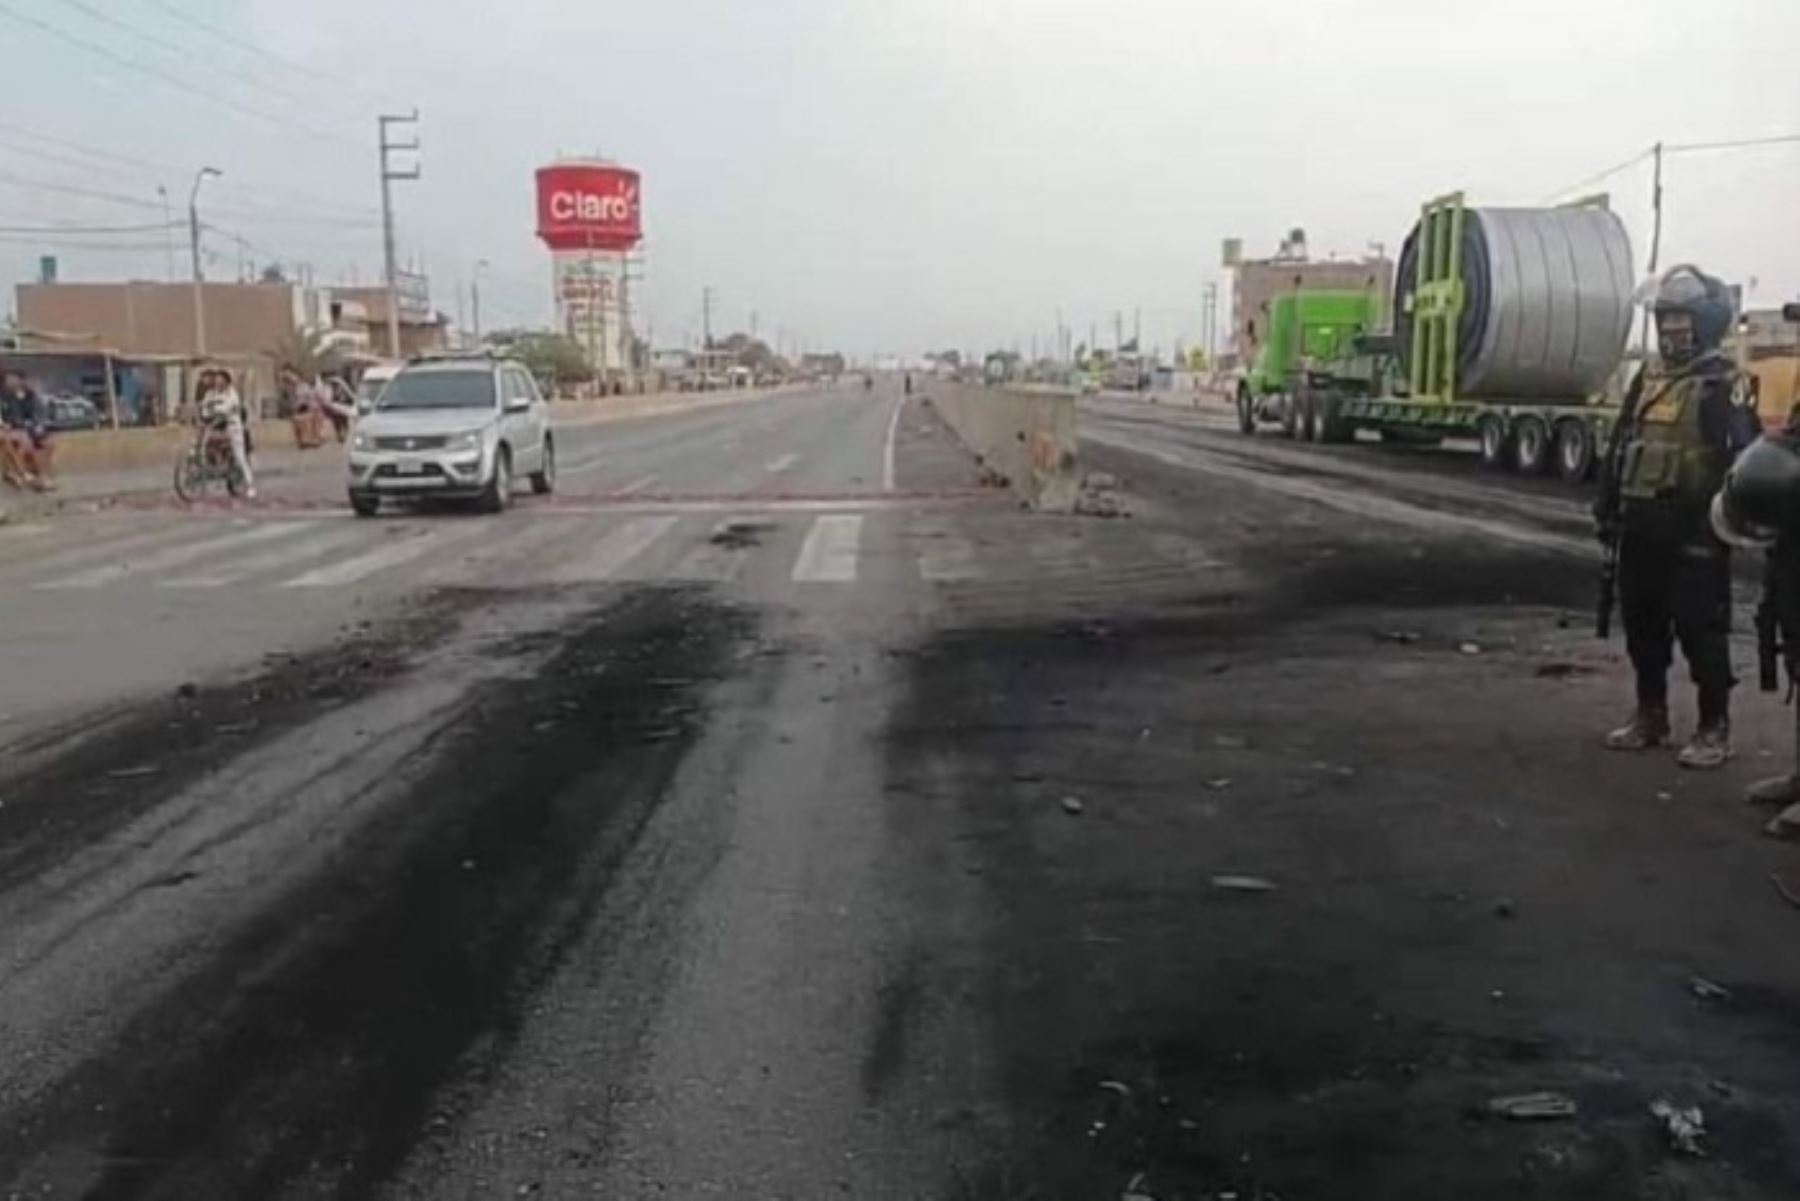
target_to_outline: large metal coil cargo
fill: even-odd
[[[1456,392],[1460,398],[1580,403],[1600,391],[1621,360],[1632,319],[1633,290],[1631,245],[1622,222],[1609,210],[1597,207],[1559,208],[1464,208],[1457,263],[1464,295],[1456,333]],[[1416,225],[1406,240],[1396,271],[1397,332],[1402,360],[1410,365],[1414,333],[1411,315],[1421,227]]]

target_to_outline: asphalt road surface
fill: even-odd
[[[1747,690],[1739,696],[1739,761],[1714,776],[1597,749],[1628,695],[1619,649],[1590,636],[1593,556],[1575,496],[1481,477],[1461,458],[1241,439],[1210,414],[1100,401],[1082,413],[1084,467],[1113,476],[1128,518],[1031,515],[991,489],[924,403],[890,381],[561,431],[562,485],[495,518],[450,511],[352,519],[328,468],[272,479],[258,504],[187,511],[150,503],[0,528],[0,1196],[59,1197],[1452,1198],[1788,1198],[1800,1191],[1800,916],[1770,877],[1800,893],[1800,851],[1763,836],[1738,787],[1784,762],[1789,714]],[[1703,1111],[1702,1157],[1677,1151],[1649,1110],[1658,1099]],[[1574,1112],[1529,1122],[1494,1115],[1492,1099],[1541,1091],[1567,1098]]]

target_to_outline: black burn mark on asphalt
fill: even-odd
[[[435,768],[360,830],[338,861],[243,926],[173,993],[136,1017],[115,1043],[77,1070],[31,1118],[0,1133],[0,1167],[16,1187],[34,1178],[21,1165],[86,1161],[106,1164],[98,1181],[64,1182],[92,1198],[264,1197],[295,1187],[343,1198],[372,1196],[413,1146],[439,1088],[503,1050],[515,1031],[520,1004],[551,972],[588,923],[611,878],[702,726],[704,690],[724,673],[751,625],[744,614],[683,591],[638,592],[571,629],[560,649],[529,678],[483,683]]]
[[[759,522],[735,521],[727,524],[718,530],[709,538],[709,542],[713,545],[735,550],[751,548],[759,545],[761,536],[774,528],[773,523]]]
[[[876,1022],[861,1068],[861,1087],[866,1098],[872,1101],[878,1099],[903,1066],[908,1035],[924,996],[921,952],[915,947],[902,961],[899,970],[878,988]]]
[[[54,863],[179,794],[194,781],[281,732],[378,689],[403,672],[414,649],[436,639],[460,611],[456,600],[440,598],[417,607],[402,620],[359,628],[331,645],[301,653],[278,652],[265,657],[263,670],[252,677],[217,685],[185,684],[163,696],[137,703],[125,718],[108,721],[102,715],[61,725],[49,739],[31,745],[16,743],[7,751],[43,761],[6,784],[0,814],[0,889],[36,877]],[[97,723],[101,732],[83,735]]]
[[[1436,540],[1429,544],[1337,544],[1321,546],[1283,546],[1279,551],[1250,549],[1244,557],[1269,582],[1272,604],[1278,608],[1309,610],[1368,608],[1418,609],[1476,607],[1580,607],[1592,602],[1597,569],[1566,556],[1487,544],[1463,545]]]
[[[1083,622],[957,630],[934,636],[904,658],[910,675],[886,736],[890,822],[928,889],[945,876],[971,880],[981,924],[971,937],[964,915],[944,915],[933,960],[970,964],[986,1059],[996,1064],[1006,1111],[972,1134],[973,1161],[952,1166],[965,1197],[1113,1196],[1140,1171],[1147,1195],[1505,1199],[1660,1197],[1672,1160],[1645,1117],[1652,1080],[1665,1074],[1655,1033],[1623,1026],[1596,1074],[1589,1047],[1568,1044],[1488,994],[1465,919],[1418,906],[1407,885],[1371,886],[1429,876],[1432,848],[1410,846],[1394,812],[1419,798],[1283,794],[1275,752],[1239,751],[1231,788],[1213,801],[1200,791],[1214,736],[1325,683],[1207,676],[1199,668],[1219,651],[1215,622],[1092,618]],[[1672,1166],[1690,1175],[1679,1196],[1793,1197],[1797,1165],[1770,1117],[1785,1112],[1786,1098],[1763,1098],[1720,1111],[1769,1136],[1760,1151],[1733,1137],[1727,1159]],[[1532,1126],[1471,1117],[1488,1097],[1546,1088],[1578,1096],[1580,1121]],[[1221,905],[1204,881],[1219,869],[1269,874],[1282,888],[1248,904]],[[1072,819],[1055,802],[1069,792],[1084,797],[1084,814]]]

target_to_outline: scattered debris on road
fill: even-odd
[[[1494,902],[1493,909],[1495,916],[1506,919],[1512,918],[1517,915],[1515,903],[1511,898],[1501,897]]]
[[[1800,802],[1785,808],[1773,817],[1764,827],[1764,832],[1772,837],[1786,839],[1800,832]]]
[[[1705,1152],[1699,1141],[1705,1134],[1703,1113],[1698,1106],[1678,1107],[1665,1098],[1659,1098],[1650,1105],[1650,1113],[1659,1121],[1667,1136],[1671,1149],[1680,1154],[1703,1158]]]
[[[1211,884],[1213,888],[1224,891],[1259,893],[1276,891],[1279,887],[1276,883],[1263,877],[1247,875],[1216,875],[1211,878]]]
[[[1790,888],[1780,873],[1771,873],[1770,878],[1772,884],[1783,899],[1796,908],[1800,908],[1800,895]]]
[[[1080,798],[1073,796],[1064,796],[1061,800],[1061,807],[1064,812],[1072,816],[1077,816],[1083,813],[1085,806]]]
[[[151,764],[145,764],[109,770],[106,774],[109,778],[120,779],[140,778],[156,774],[160,770],[158,766]]]
[[[1374,636],[1377,641],[1402,645],[1412,645],[1421,641],[1422,636],[1418,631],[1408,630],[1387,630],[1375,632]]]
[[[1460,654],[1471,656],[1482,654],[1482,647],[1478,644],[1474,642],[1461,642],[1458,647]]]
[[[1228,777],[1217,777],[1205,781],[1205,786],[1208,790],[1217,791],[1229,788],[1233,782],[1232,778]]]
[[[1539,665],[1534,672],[1536,678],[1562,680],[1591,676],[1595,674],[1595,669],[1589,666],[1569,661],[1553,661]]]
[[[1578,1111],[1575,1100],[1563,1094],[1545,1091],[1499,1097],[1488,1100],[1487,1109],[1493,1115],[1515,1121],[1557,1120],[1574,1117]]]
[[[1730,1001],[1733,995],[1729,989],[1703,977],[1695,976],[1689,979],[1689,989],[1695,997],[1703,1000]]]

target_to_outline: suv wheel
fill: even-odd
[[[550,494],[555,488],[556,468],[554,440],[547,431],[544,436],[541,469],[530,476],[531,487],[534,493],[540,495]]]
[[[512,483],[510,467],[510,452],[503,445],[496,452],[493,470],[487,487],[481,497],[480,506],[484,512],[495,513],[503,512],[509,503]]]
[[[374,517],[379,512],[380,504],[379,496],[368,492],[352,490],[349,494],[349,502],[354,513],[359,517]]]

